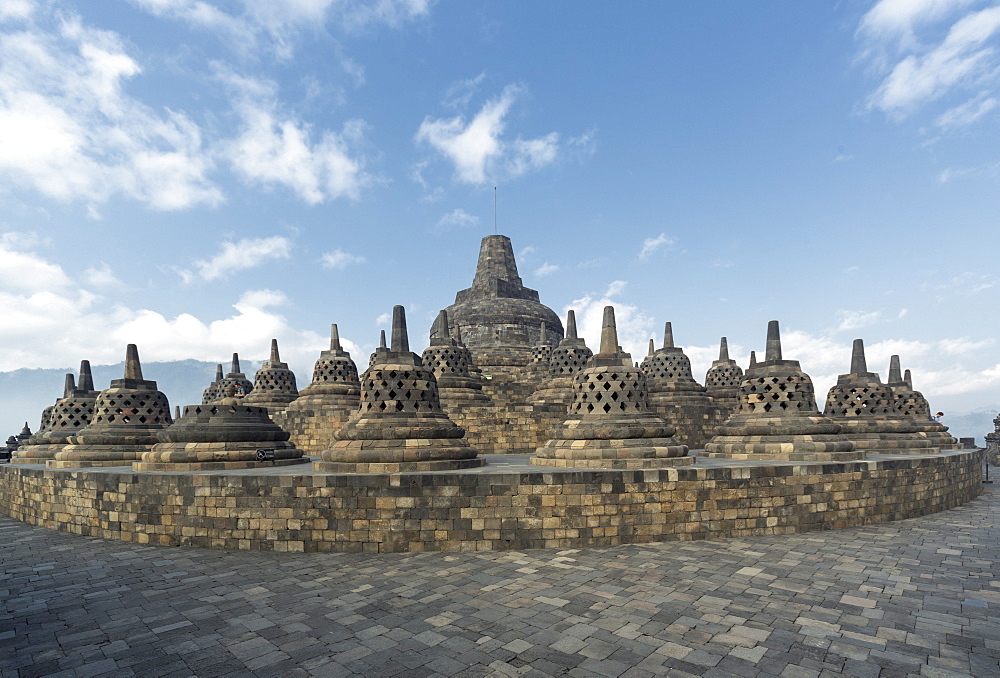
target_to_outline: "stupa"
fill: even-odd
[[[53,459],[56,453],[70,443],[70,438],[90,423],[99,392],[95,390],[89,361],[83,360],[80,365],[78,386],[71,372],[67,374],[63,397],[55,403],[52,409],[47,430],[33,437],[33,443],[19,450],[11,463],[42,463],[46,460]]]
[[[856,451],[853,444],[841,432],[841,425],[821,415],[817,408],[812,381],[800,368],[799,361],[782,359],[778,321],[769,321],[765,360],[757,363],[746,374],[740,386],[740,401],[736,412],[718,429],[718,433],[705,447],[706,456],[740,459],[759,459],[817,461],[835,461],[861,459],[865,457],[865,451]]]
[[[448,316],[446,310],[440,310],[434,325],[436,331],[432,330],[429,347],[422,352],[421,359],[423,366],[433,372],[437,381],[439,397],[443,408],[447,411],[462,405],[480,405],[489,403],[489,399],[484,393],[481,379],[471,375],[472,355],[469,349],[454,339],[448,331]]]
[[[584,340],[578,337],[574,310],[569,310],[567,314],[566,335],[551,352],[549,364],[548,379],[540,383],[538,389],[530,396],[529,403],[536,405],[552,405],[567,406],[573,399],[573,378],[575,374],[585,368],[593,353],[586,345]]]
[[[538,292],[524,286],[518,272],[510,240],[506,235],[488,235],[482,239],[477,266],[471,287],[457,292],[454,304],[446,309],[450,324],[448,336],[454,326],[459,326],[465,342],[473,353],[476,363],[491,374],[498,367],[525,367],[531,358],[533,347],[540,343],[540,326],[544,324],[550,337],[556,341],[563,337],[563,328],[558,316],[549,308],[540,303]],[[432,340],[438,338],[432,330]]]
[[[221,363],[217,365],[215,378],[211,384],[203,390],[202,403],[206,404],[214,402],[225,396],[220,390],[220,383],[224,377],[222,365]]]
[[[360,401],[360,385],[357,367],[349,352],[345,351],[341,343],[337,324],[332,324],[331,330],[330,348],[321,352],[315,364],[310,384],[301,390],[298,398],[291,402],[286,409],[273,417],[276,423],[289,432],[295,445],[311,454],[330,448],[335,440],[335,435],[357,409]]]
[[[396,305],[393,310],[392,338],[389,349],[377,351],[375,362],[365,374],[361,387],[361,403],[357,413],[337,434],[337,440],[330,449],[320,453],[321,460],[313,463],[314,470],[329,472],[388,473],[447,470],[477,467],[485,463],[464,439],[465,430],[453,423],[441,409],[436,380],[432,371],[422,365],[420,357],[409,350],[404,308]]]
[[[55,454],[55,459],[47,462],[49,466],[66,468],[129,465],[157,442],[157,434],[172,423],[169,404],[165,395],[158,390],[156,381],[143,379],[137,348],[134,344],[129,344],[126,353],[124,378],[111,381],[110,387],[99,394],[94,405],[94,413],[90,423],[70,437],[70,444]]]
[[[298,397],[295,375],[288,367],[287,363],[280,361],[277,339],[272,339],[269,360],[264,362],[256,374],[252,389],[245,399],[246,404],[265,408],[271,416],[283,410]]]
[[[289,434],[271,420],[266,408],[245,404],[245,399],[235,397],[237,386],[230,383],[226,396],[216,403],[186,406],[182,417],[157,434],[157,443],[148,451],[141,453],[140,460],[132,464],[134,470],[142,472],[157,471],[230,470],[304,463],[303,452],[289,442]]]
[[[253,383],[249,381],[241,370],[238,353],[233,352],[230,372],[220,379],[215,382],[215,392],[217,398],[210,402],[216,402],[225,396],[229,391],[229,386],[233,385],[237,387],[236,397],[244,397],[250,394],[253,389]]]
[[[913,390],[908,369],[905,377],[901,377],[899,355],[893,355],[890,359],[890,365],[888,379],[888,386],[892,389],[900,414],[916,423],[918,435],[927,440],[934,446],[942,450],[957,449],[961,446],[956,439],[948,433],[948,427],[932,418],[930,406],[928,402],[921,392]]]
[[[539,343],[532,348],[532,355],[525,369],[525,374],[528,379],[536,382],[548,377],[550,360],[553,349],[552,341],[550,340],[544,321],[540,326],[540,333]]]
[[[743,370],[734,360],[730,359],[726,337],[721,337],[719,359],[713,362],[706,374],[705,386],[708,393],[719,407],[727,414],[734,412],[739,402],[738,393],[740,384],[744,376]]]
[[[839,375],[837,383],[828,391],[824,415],[843,426],[842,433],[854,443],[855,449],[884,454],[931,454],[940,451],[917,433],[917,426],[914,421],[903,416],[899,410],[892,389],[882,383],[878,374],[867,371],[863,339],[855,339],[852,350],[851,373]]]
[[[589,360],[586,368],[574,374],[573,399],[565,419],[551,431],[552,438],[536,450],[530,461],[535,465],[580,468],[647,468],[694,464],[694,458],[687,456],[688,448],[672,438],[674,427],[652,412],[648,404],[646,376],[619,347],[613,306],[604,308],[600,352]]]
[[[650,409],[676,427],[675,439],[693,449],[701,449],[714,435],[716,427],[724,422],[729,411],[718,406],[707,393],[705,387],[694,381],[690,361],[681,348],[674,345],[671,322],[665,322],[663,345],[643,362],[643,371],[646,376]]]
[[[49,430],[53,411],[55,407],[55,403],[44,408],[41,415],[39,427],[28,438],[24,439],[23,443],[19,441],[17,446],[18,454],[12,455],[11,463],[39,463],[35,460],[24,462],[18,460],[27,457],[39,458],[34,453],[40,451],[42,445],[41,436]],[[65,376],[63,397],[67,396],[75,387],[74,375],[68,372]],[[40,458],[52,458],[50,456]],[[60,399],[55,401],[58,403]]]

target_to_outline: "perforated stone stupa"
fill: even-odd
[[[586,345],[585,341],[578,336],[574,309],[567,312],[566,335],[551,352],[548,371],[548,379],[540,383],[537,390],[532,394],[529,402],[536,405],[550,405],[567,406],[573,399],[573,376],[585,368],[593,353]]]
[[[236,385],[229,384],[227,396],[216,403],[186,406],[182,417],[157,434],[157,443],[148,451],[141,453],[140,460],[133,463],[133,469],[140,472],[239,469],[276,466],[305,462],[302,451],[289,442],[289,433],[283,430],[270,419],[266,408],[245,404],[245,399],[235,398]]]
[[[919,435],[914,421],[903,416],[899,410],[891,388],[882,383],[878,374],[867,371],[863,340],[855,338],[852,350],[851,373],[839,375],[837,382],[828,392],[824,414],[843,426],[842,433],[852,441],[857,449],[875,453],[892,454],[912,453],[917,454],[931,454],[940,451],[927,440]]]
[[[287,363],[280,361],[277,339],[272,339],[269,360],[264,362],[256,374],[252,390],[245,398],[246,404],[265,408],[269,414],[273,416],[284,409],[299,396],[294,373],[289,369]]]
[[[532,348],[532,355],[525,369],[526,376],[531,380],[536,382],[543,379],[547,379],[549,372],[549,365],[552,352],[554,348],[553,343],[549,337],[544,321],[540,326],[540,336],[539,343]]]
[[[647,379],[650,409],[676,427],[675,439],[693,449],[701,449],[714,435],[716,427],[725,421],[727,412],[717,405],[707,393],[705,388],[693,378],[690,361],[681,348],[674,345],[671,322],[665,322],[663,346],[645,359],[642,367]]]
[[[63,397],[52,406],[47,429],[32,437],[32,443],[19,449],[11,463],[42,463],[46,460],[51,459],[70,442],[70,438],[87,425],[93,416],[95,404],[99,393],[95,389],[89,361],[83,360],[80,365],[78,386],[72,374],[67,374]]]
[[[544,323],[548,335],[556,342],[563,337],[563,328],[558,316],[549,308],[540,303],[538,292],[524,286],[518,272],[510,240],[506,235],[490,235],[483,238],[472,287],[457,292],[454,304],[446,309],[450,325],[447,333],[450,337],[453,326],[459,326],[464,341],[473,353],[476,363],[491,373],[495,367],[524,367],[532,357],[532,348],[540,343],[540,327]],[[438,338],[432,333],[432,339]]]
[[[456,406],[467,404],[489,404],[489,398],[484,394],[481,378],[472,375],[473,358],[469,349],[454,339],[448,331],[449,322],[446,310],[441,310],[434,324],[434,328],[431,332],[430,345],[423,352],[421,358],[422,364],[433,372],[437,381],[439,397],[443,408],[447,411]]]
[[[801,369],[798,361],[782,359],[778,321],[769,321],[765,360],[756,364],[749,370],[740,386],[740,402],[736,411],[727,422],[718,428],[718,433],[704,448],[708,456],[741,459],[757,459],[834,461],[864,458],[865,452],[854,450],[854,446],[841,432],[841,425],[820,414],[817,408],[812,381]]]
[[[695,461],[687,455],[688,448],[672,438],[674,427],[652,412],[648,404],[646,377],[633,363],[630,355],[619,349],[613,306],[604,308],[600,353],[592,357],[586,368],[574,374],[573,397],[566,416],[552,431],[553,438],[537,449],[530,462],[537,465],[583,468],[644,468],[687,465]]]
[[[223,378],[214,382],[216,399],[210,402],[217,402],[226,396],[231,385],[237,387],[237,396],[247,396],[253,391],[253,383],[249,381],[241,370],[238,353],[233,352],[230,372],[226,374]]]
[[[22,441],[18,440],[15,447],[16,453],[12,453],[11,463],[37,463],[37,453],[42,451],[41,436],[49,430],[52,414],[55,404],[44,408],[41,415],[39,427]],[[63,398],[75,388],[74,377],[72,373],[67,373],[65,377]],[[51,452],[40,458],[51,458]],[[30,459],[26,462],[21,460],[26,458]]]
[[[124,378],[112,380],[109,388],[101,392],[96,399],[93,416],[89,424],[70,437],[70,443],[46,463],[50,466],[69,468],[80,467],[129,465],[157,442],[157,434],[172,423],[169,404],[165,395],[158,390],[156,381],[143,379],[137,347],[129,343],[126,353]]]
[[[481,466],[485,463],[464,439],[465,430],[450,420],[441,408],[435,376],[430,369],[422,365],[420,357],[410,351],[403,306],[395,306],[393,310],[392,340],[389,350],[376,352],[375,362],[364,374],[361,387],[361,403],[357,414],[341,429],[333,446],[320,454],[321,460],[313,463],[314,470],[332,472],[386,473],[421,471],[451,470]]]
[[[337,324],[332,324],[331,330],[330,348],[321,352],[314,366],[311,382],[287,408],[273,417],[275,422],[290,433],[297,446],[309,453],[318,453],[331,447],[336,439],[335,435],[357,409],[360,401],[360,384],[357,366],[349,353],[343,349]]]
[[[706,374],[705,386],[708,393],[719,407],[725,412],[727,417],[737,408],[739,401],[739,388],[744,376],[743,370],[735,360],[730,359],[726,337],[721,337],[719,359],[713,362]]]
[[[202,403],[205,404],[216,402],[225,396],[220,390],[220,384],[224,377],[222,365],[217,363],[215,379],[203,390]]]
[[[900,376],[900,363],[898,354],[890,357],[888,385],[892,390],[899,410],[902,415],[915,423],[918,435],[927,440],[934,446],[942,450],[957,449],[961,446],[956,439],[948,433],[948,427],[932,418],[930,405],[922,393],[913,389],[908,370],[905,378]]]

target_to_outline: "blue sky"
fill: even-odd
[[[357,359],[368,356],[393,304],[406,305],[414,348],[423,348],[434,315],[471,281],[480,238],[493,231],[493,196],[497,186],[499,232],[512,237],[522,276],[557,313],[576,307],[585,337],[596,347],[602,306],[615,304],[624,344],[638,360],[669,319],[702,378],[724,334],[744,367],[750,350],[763,348],[767,320],[781,320],[786,357],[800,360],[822,396],[837,374],[848,370],[852,339],[865,338],[871,369],[885,373],[890,353],[898,353],[934,406],[958,411],[1000,406],[996,258],[1000,237],[1000,4],[969,0],[928,0],[832,3],[560,3],[403,0],[105,0],[0,0],[0,370],[119,362],[129,341],[138,344],[144,362],[186,358],[223,362],[235,350],[248,359],[264,359],[273,336],[304,384],[334,321]]]

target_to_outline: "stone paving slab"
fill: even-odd
[[[0,678],[44,676],[542,676],[617,677],[672,676],[818,678],[940,678],[1000,676],[1000,490],[989,486],[982,496],[958,508],[922,518],[828,532],[707,542],[679,542],[561,551],[384,554],[378,555],[239,552],[141,546],[55,532],[0,517]]]

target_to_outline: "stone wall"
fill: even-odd
[[[141,474],[118,470],[76,471],[19,466],[0,466],[0,512],[29,523],[78,534],[143,543],[255,550],[365,552],[563,548],[788,533],[862,525],[925,515],[962,504],[982,492],[982,451],[953,451],[935,456],[822,464],[603,471],[373,475]]]

